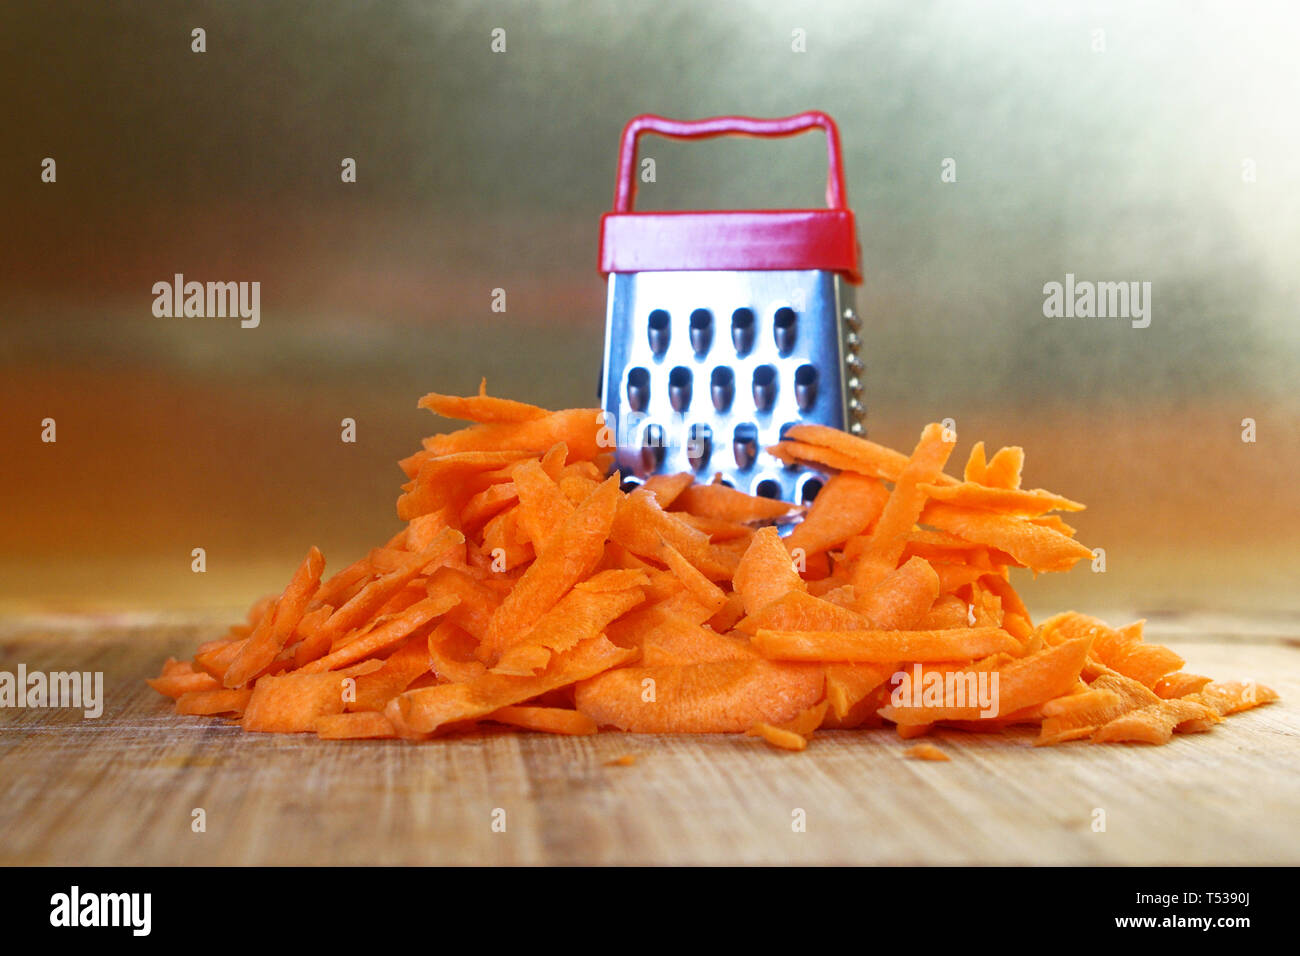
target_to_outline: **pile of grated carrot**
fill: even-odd
[[[960,480],[944,473],[956,436],[935,423],[926,427],[910,456],[821,425],[794,426],[770,451],[786,463],[814,466],[830,476],[810,506],[795,506],[683,475],[656,475],[626,492],[609,470],[612,440],[597,409],[550,410],[485,394],[424,396],[420,406],[476,425],[427,439],[401,466],[409,479],[396,505],[405,526],[387,543],[323,581],[324,559],[313,547],[281,594],[264,598],[224,638],[202,644],[191,661],[168,660],[151,686],[174,700],[177,714],[234,717],[247,732],[314,732],[323,738],[426,738],[496,725],[563,734],[588,734],[603,728],[649,733],[748,733],[780,748],[801,750],[816,729],[894,726],[902,738],[920,737],[936,726],[988,732],[1028,724],[1043,745],[1078,739],[1164,743],[1176,732],[1206,732],[1226,715],[1277,699],[1274,691],[1250,681],[1218,681],[1184,672],[1176,652],[1144,641],[1141,621],[1117,629],[1073,611],[1035,623],[1009,580],[1010,568],[1061,572],[1092,556],[1058,515],[1084,506],[1046,491],[1021,489],[1022,450],[1011,446],[987,458],[982,443],[974,445]],[[936,747],[918,745],[910,755],[945,760]],[[976,699],[975,686],[996,688],[996,699]],[[906,674],[915,692],[898,695]]]

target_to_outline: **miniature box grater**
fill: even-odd
[[[654,473],[694,472],[704,482],[719,474],[725,483],[750,493],[796,502],[812,500],[826,476],[807,467],[789,468],[765,451],[793,423],[819,423],[864,435],[863,370],[859,353],[860,322],[852,307],[852,286],[861,282],[854,216],[846,206],[838,128],[829,115],[814,111],[779,119],[723,117],[683,122],[646,114],[630,120],[622,134],[614,209],[601,220],[600,271],[609,278],[601,397],[607,427],[617,430],[617,467],[633,482]],[[727,135],[781,137],[818,129],[826,133],[828,156],[827,209],[803,210],[633,212],[639,137],[647,132],[685,141]]]

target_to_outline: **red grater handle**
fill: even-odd
[[[834,120],[827,114],[816,110],[781,118],[765,119],[737,116],[725,116],[694,120],[675,120],[651,114],[638,115],[627,123],[622,134],[614,207],[615,213],[632,213],[636,191],[636,164],[640,136],[647,132],[678,140],[695,140],[731,135],[771,138],[785,137],[821,128],[827,134],[828,172],[826,192],[827,207],[833,210],[845,210],[845,189],[839,132]]]

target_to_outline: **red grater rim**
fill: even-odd
[[[823,270],[841,272],[853,283],[861,282],[860,257],[853,214],[846,206],[838,127],[826,113],[811,111],[775,120],[728,116],[682,122],[648,114],[635,117],[623,129],[613,212],[602,215],[599,264],[602,274],[619,272],[699,270]],[[635,172],[639,137],[648,131],[673,139],[693,140],[726,135],[741,135],[767,138],[793,135],[820,128],[826,132],[828,154],[827,209],[805,210],[686,211],[640,213],[633,211],[636,188]]]

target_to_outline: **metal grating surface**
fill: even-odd
[[[851,290],[835,272],[814,271],[656,272],[610,275],[602,404],[618,439],[617,465],[625,475],[643,478],[652,473],[693,472],[703,481],[717,474],[738,490],[794,501],[810,500],[826,477],[813,469],[789,468],[762,449],[778,441],[785,426],[810,421],[862,433],[864,426],[858,320],[851,307]]]

